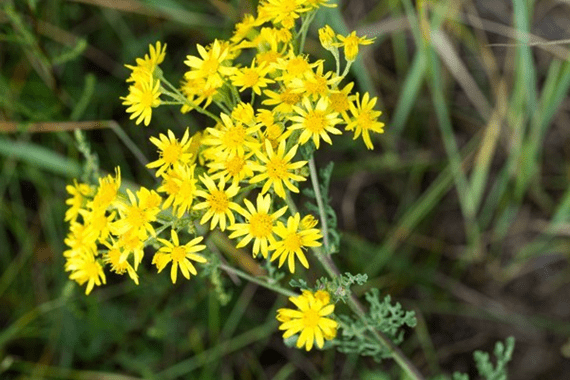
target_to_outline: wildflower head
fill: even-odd
[[[278,309],[276,319],[281,322],[279,329],[284,331],[283,338],[288,338],[296,334],[300,333],[295,347],[300,348],[305,347],[306,351],[310,351],[315,343],[317,347],[322,348],[325,340],[332,340],[336,335],[338,324],[335,320],[328,317],[334,313],[334,305],[330,303],[330,295],[325,291],[321,290],[314,293],[305,289],[301,295],[294,297],[289,297],[290,301],[297,306],[297,310],[285,308]]]

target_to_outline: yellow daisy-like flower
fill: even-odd
[[[126,189],[130,204],[124,203],[118,204],[120,219],[114,222],[111,229],[114,235],[120,235],[131,232],[138,236],[140,239],[145,240],[148,236],[147,232],[153,236],[157,235],[151,222],[156,221],[156,216],[160,211],[159,207],[162,201],[161,197],[153,190],[148,190],[142,186],[135,196],[130,189]]]
[[[227,45],[216,39],[212,45],[207,49],[197,43],[197,49],[201,59],[195,56],[189,55],[186,58],[185,64],[189,66],[192,70],[185,73],[185,79],[194,79],[201,78],[206,79],[206,84],[209,84],[213,81],[220,81],[220,76],[229,76],[235,71],[234,67],[227,65],[227,61],[230,57],[230,52]]]
[[[76,255],[85,254],[95,252],[97,252],[97,248],[96,241],[98,237],[97,232],[86,225],[76,222],[72,222],[70,225],[68,234],[64,240],[64,242],[70,249],[63,252],[64,257],[70,258]]]
[[[177,164],[186,164],[190,161],[192,154],[188,152],[191,146],[192,140],[189,136],[189,129],[187,128],[180,142],[171,130],[167,130],[168,137],[163,134],[159,134],[159,139],[154,136],[150,137],[150,141],[159,148],[159,159],[146,165],[149,168],[159,168],[155,174],[157,177],[163,174],[167,169],[171,168]]]
[[[103,256],[103,261],[111,266],[111,271],[116,273],[122,275],[127,272],[130,278],[138,285],[139,283],[139,279],[137,273],[131,265],[126,259],[121,261],[122,256],[122,252],[120,247],[118,243],[111,239],[111,243],[107,242],[102,243],[110,250]]]
[[[69,207],[65,214],[65,218],[64,221],[75,221],[78,215],[81,208],[86,205],[87,197],[89,195],[93,192],[93,188],[90,185],[82,183],[78,183],[74,178],[74,185],[66,185],[66,191],[72,196],[65,201],[65,202]]]
[[[254,93],[261,96],[261,88],[266,87],[270,83],[274,83],[274,80],[265,77],[270,69],[268,65],[262,64],[257,67],[254,59],[250,67],[240,68],[236,72],[231,78],[232,84],[237,87],[242,87],[238,90],[241,92],[250,87]]]
[[[268,254],[268,245],[275,242],[273,234],[275,230],[275,222],[287,211],[287,206],[285,206],[275,212],[270,214],[269,210],[271,205],[271,198],[269,194],[264,197],[259,193],[256,200],[257,208],[248,199],[244,199],[247,210],[243,208],[237,211],[245,217],[247,223],[237,223],[228,228],[235,231],[228,237],[235,238],[245,235],[245,237],[237,244],[236,248],[240,248],[244,247],[254,238],[253,253],[255,258],[261,250],[262,257],[267,258]]]
[[[287,227],[282,222],[278,222],[275,232],[281,239],[277,241],[268,248],[275,251],[271,257],[271,262],[279,258],[278,268],[280,268],[287,259],[289,269],[291,273],[295,273],[295,257],[297,257],[302,265],[308,269],[309,264],[303,251],[305,247],[317,247],[323,244],[317,240],[322,238],[320,230],[315,228],[305,228],[301,223],[300,213],[296,213],[294,216],[290,216],[287,221]]]
[[[183,104],[180,111],[184,114],[194,109],[195,106],[200,106],[204,109],[208,107],[211,103],[219,94],[218,90],[223,87],[224,83],[220,77],[214,77],[208,81],[207,79],[199,77],[201,78],[187,79],[183,79],[181,82],[181,86],[180,91],[185,95],[188,100],[188,103]]]
[[[298,92],[294,92],[291,88],[283,88],[280,92],[276,92],[271,90],[265,90],[264,94],[266,97],[262,102],[263,105],[275,106],[272,110],[276,113],[287,114],[292,112],[292,107],[301,101],[302,94]]]
[[[90,205],[93,211],[103,211],[116,202],[117,198],[118,191],[121,185],[121,176],[120,167],[117,166],[115,169],[115,177],[113,178],[110,174],[103,178],[99,178],[99,186]]]
[[[296,345],[297,349],[305,346],[306,351],[311,350],[314,344],[321,349],[324,345],[324,340],[332,340],[336,335],[338,326],[338,322],[328,317],[332,315],[334,311],[334,305],[330,303],[330,295],[325,290],[320,290],[314,293],[305,289],[301,295],[294,297],[289,297],[290,301],[297,306],[298,310],[284,308],[278,309],[276,318],[281,324],[278,329],[285,330],[283,336],[284,340],[300,332]]]
[[[332,141],[327,133],[338,135],[343,133],[333,126],[343,121],[337,117],[338,113],[330,110],[328,100],[324,97],[320,98],[314,108],[309,99],[305,97],[302,102],[304,109],[293,105],[293,109],[298,115],[289,117],[290,120],[297,123],[291,125],[288,129],[295,130],[300,129],[302,132],[299,138],[299,143],[302,145],[312,138],[316,148],[319,149],[320,139],[332,145]]]
[[[144,58],[136,58],[136,66],[128,65],[124,65],[132,71],[131,76],[127,80],[127,82],[131,82],[146,81],[149,77],[153,75],[156,68],[160,63],[162,63],[165,57],[166,44],[162,45],[160,41],[157,41],[156,46],[149,44],[149,48],[150,54],[145,54]]]
[[[90,229],[94,231],[97,235],[98,240],[102,242],[106,240],[110,233],[110,229],[113,221],[116,215],[116,211],[113,211],[107,216],[105,210],[87,210],[83,209],[79,211],[83,218],[85,225]]]
[[[274,79],[287,83],[296,78],[302,77],[306,74],[311,72],[311,69],[319,65],[323,61],[318,61],[311,63],[308,62],[308,57],[301,55],[296,55],[292,49],[290,49],[285,57],[277,59],[277,62],[272,66],[276,69],[281,71],[281,75]]]
[[[342,79],[341,77],[334,75],[333,71],[329,71],[323,75],[324,65],[320,61],[315,71],[310,71],[303,77],[299,77],[292,79],[291,84],[290,84],[294,91],[309,97],[314,101],[322,97],[326,97],[331,89],[331,88],[335,88]]]
[[[349,118],[348,113],[350,106],[355,99],[355,95],[351,93],[352,89],[354,85],[354,82],[350,82],[341,89],[331,90],[328,95],[329,106],[334,112],[338,112],[346,123]]]
[[[369,99],[369,94],[365,93],[362,98],[357,93],[356,100],[356,107],[352,102],[350,106],[350,110],[352,114],[352,118],[345,128],[346,130],[350,131],[355,130],[353,139],[357,139],[362,133],[362,138],[367,148],[371,150],[374,148],[370,136],[370,132],[383,133],[384,131],[384,123],[378,121],[378,117],[383,113],[373,109],[376,103],[377,99],[376,97]]]
[[[237,194],[239,190],[239,186],[231,186],[225,190],[225,180],[222,176],[217,187],[213,179],[206,174],[200,177],[201,182],[205,185],[208,191],[200,190],[196,190],[196,196],[206,199],[202,202],[194,206],[195,210],[207,209],[206,213],[201,217],[200,224],[204,224],[211,219],[210,228],[212,230],[219,224],[221,230],[224,231],[226,227],[226,217],[229,219],[230,225],[235,224],[235,217],[232,210],[236,211],[241,207],[230,199]]]
[[[346,60],[350,62],[355,60],[359,50],[359,45],[368,45],[373,43],[375,38],[367,39],[366,36],[362,37],[356,36],[356,31],[352,31],[348,36],[337,35],[338,41],[337,46],[343,46]]]
[[[261,193],[264,194],[272,187],[277,195],[282,198],[286,197],[283,185],[293,192],[298,193],[299,189],[290,181],[306,181],[304,177],[293,173],[293,171],[298,169],[307,164],[307,161],[299,161],[292,163],[291,162],[297,151],[299,145],[295,145],[286,153],[286,144],[285,139],[281,141],[276,153],[272,147],[270,141],[266,138],[265,143],[266,152],[264,153],[257,151],[256,154],[258,158],[263,164],[254,164],[253,170],[261,172],[250,179],[250,183],[257,183],[265,180]]]
[[[228,155],[216,156],[216,161],[213,161],[207,164],[209,173],[213,173],[211,177],[215,180],[223,178],[234,186],[238,186],[242,180],[246,180],[252,177],[254,173],[251,166],[254,162],[249,159],[253,156],[253,152],[242,155],[237,154],[233,155]]]
[[[231,114],[231,119],[249,126],[254,126],[256,121],[255,116],[255,111],[250,103],[240,102],[233,107]]]
[[[191,208],[197,187],[196,185],[197,181],[194,176],[195,165],[184,165],[178,164],[172,169],[167,171],[163,176],[163,180],[162,185],[156,190],[159,192],[165,192],[169,196],[164,202],[162,208],[165,209],[172,205],[176,216],[180,218]]]
[[[198,244],[204,239],[200,236],[193,239],[185,245],[180,245],[179,238],[177,232],[173,229],[171,232],[171,241],[160,238],[157,239],[163,245],[155,255],[153,259],[152,263],[156,265],[159,273],[164,269],[169,262],[172,262],[171,273],[170,273],[173,284],[176,283],[178,267],[186,279],[190,279],[190,274],[197,275],[196,269],[190,260],[201,263],[206,263],[207,259],[195,253],[205,250],[206,246]]]
[[[134,260],[134,271],[138,270],[138,267],[142,261],[144,254],[144,245],[145,239],[141,239],[136,231],[131,230],[126,233],[118,235],[117,245],[121,250],[121,255],[118,260],[123,264],[129,257],[132,253]]]
[[[310,7],[306,7],[303,0],[268,0],[258,8],[259,18],[267,19],[271,20],[274,25],[281,24],[283,27],[291,29],[294,25],[295,19],[299,18],[301,14],[310,10]]]
[[[101,265],[95,258],[92,253],[86,253],[82,254],[79,254],[67,259],[65,266],[65,271],[69,271],[72,272],[69,277],[70,279],[75,281],[80,285],[87,283],[85,294],[89,295],[95,285],[99,286],[106,283],[106,278]]]
[[[129,106],[126,110],[127,113],[131,113],[130,119],[138,118],[134,123],[137,125],[143,122],[145,126],[148,126],[151,120],[152,114],[152,108],[158,107],[161,103],[160,97],[161,93],[159,79],[155,80],[151,75],[147,80],[136,81],[135,84],[129,87],[129,94],[125,97],[120,98],[125,101],[121,104]]]
[[[212,146],[216,149],[218,154],[226,154],[233,155],[238,154],[243,156],[246,151],[252,151],[256,150],[259,144],[255,136],[258,129],[256,126],[248,126],[239,122],[235,122],[227,115],[221,112],[220,116],[223,124],[218,126],[218,128],[207,128],[208,136],[202,139],[203,144]]]

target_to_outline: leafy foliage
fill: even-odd
[[[412,311],[404,311],[399,303],[391,304],[391,297],[388,295],[380,302],[378,289],[372,289],[370,292],[366,293],[365,297],[370,306],[369,312],[364,320],[354,318],[350,316],[344,315],[339,316],[342,326],[342,333],[337,342],[339,351],[346,353],[356,353],[363,356],[371,356],[375,361],[379,362],[383,359],[389,358],[393,355],[390,350],[383,346],[367,333],[370,329],[374,329],[384,334],[396,345],[400,344],[403,340],[404,336],[403,326],[415,327],[416,323],[415,313]]]

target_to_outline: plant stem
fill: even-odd
[[[252,282],[281,294],[287,297],[298,296],[298,294],[284,288],[283,288],[276,284],[270,283],[262,278],[252,276],[240,270],[223,263],[219,263],[219,267],[227,272],[232,273],[248,281]]]
[[[315,195],[316,200],[319,211],[319,215],[321,222],[321,226],[323,237],[323,241],[327,255],[330,251],[327,220],[326,218],[326,214],[321,193],[318,179],[318,175],[315,164],[314,155],[309,159],[309,165],[311,181]]]
[[[419,371],[403,353],[386,335],[370,326],[367,321],[365,310],[355,295],[351,293],[348,299],[348,304],[350,308],[364,324],[378,342],[388,348],[392,353],[392,357],[411,379],[418,380],[424,380],[423,376]],[[316,168],[313,155],[309,161],[310,174],[322,224],[323,238],[326,253],[328,253],[328,236],[326,220],[326,215],[320,191]],[[328,254],[323,253],[318,247],[313,249],[317,258],[329,276],[333,278],[340,276],[340,272]]]

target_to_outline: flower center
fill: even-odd
[[[249,87],[253,87],[259,80],[259,75],[255,70],[251,69],[245,69],[243,75],[243,80],[244,86]]]
[[[185,199],[192,199],[195,191],[195,184],[196,180],[194,179],[189,179],[191,180],[186,180],[181,183],[180,186],[178,193],[179,196]]]
[[[244,166],[245,162],[244,158],[238,155],[235,155],[234,157],[226,161],[225,165],[227,170],[229,174],[233,177],[237,176],[240,173]]]
[[[204,72],[205,76],[210,76],[214,74],[218,71],[219,64],[217,60],[213,57],[211,57],[203,61],[202,68]]]
[[[286,90],[285,92],[281,94],[281,98],[282,102],[289,105],[293,105],[297,104],[301,97],[301,93],[295,93],[289,90]]]
[[[184,259],[186,255],[186,251],[184,247],[178,246],[177,247],[173,247],[171,254],[172,260],[175,262],[179,262]]]
[[[135,205],[128,208],[126,219],[129,225],[134,228],[136,229],[141,227],[145,224],[146,220],[146,215],[144,210],[139,207]]]
[[[258,238],[268,237],[271,235],[273,226],[273,220],[268,214],[264,213],[257,213],[252,215],[249,222],[250,226],[250,232],[253,237]]]
[[[214,213],[225,213],[228,209],[228,205],[229,203],[228,198],[225,192],[220,190],[215,190],[211,192],[209,199],[209,203],[210,207]]]
[[[300,250],[302,246],[302,242],[301,239],[297,233],[291,233],[284,239],[283,244],[287,251],[296,251]]]
[[[357,120],[357,125],[361,127],[363,129],[368,129],[372,123],[372,119],[369,111],[363,111],[358,115]]]
[[[274,179],[282,179],[287,177],[288,173],[286,165],[286,162],[282,159],[278,157],[273,157],[267,164],[267,169],[268,177]]]
[[[308,130],[314,133],[319,133],[325,129],[326,125],[325,113],[315,110],[308,113],[304,124]]]
[[[227,129],[223,135],[222,140],[223,143],[226,148],[237,148],[243,145],[245,140],[246,132],[245,128],[241,125],[237,125],[233,127],[228,129]]]
[[[303,312],[303,324],[305,328],[314,328],[318,326],[318,321],[319,323],[320,317],[318,311],[319,310],[310,309]]]
[[[177,142],[172,142],[166,146],[162,152],[162,159],[163,159],[165,163],[170,165],[174,164],[178,161],[182,154],[182,146]]]

